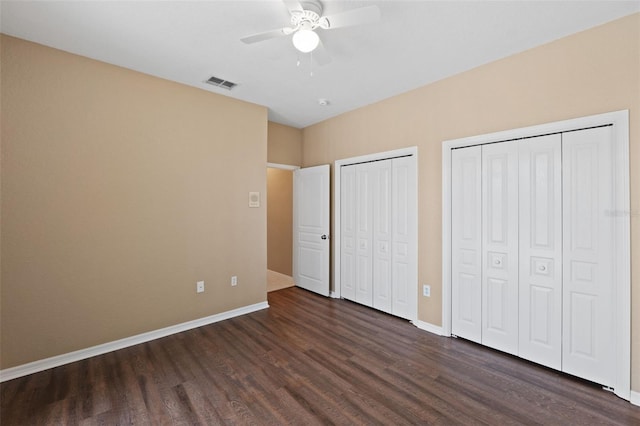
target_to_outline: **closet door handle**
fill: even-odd
[[[328,238],[329,237],[325,234],[324,233],[321,237],[322,240],[327,240]]]

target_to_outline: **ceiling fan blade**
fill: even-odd
[[[272,30],[247,36],[240,39],[243,43],[250,44],[278,37],[287,35],[284,28],[280,29]]]
[[[312,58],[321,66],[325,65],[331,62],[332,60],[330,55],[324,46],[320,39],[318,46],[312,52]]]
[[[298,0],[283,0],[283,1],[287,7],[290,12],[291,13],[295,11],[303,12],[303,8],[301,4]]]
[[[326,16],[321,19],[320,26],[324,29],[332,29],[341,27],[358,25],[370,23],[378,21],[380,18],[380,9],[376,6],[369,6],[367,7],[359,8],[332,15]]]

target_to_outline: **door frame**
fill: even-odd
[[[272,163],[268,162],[266,168],[268,169],[270,168],[291,171],[292,173],[296,170],[302,168],[299,166],[291,165],[276,163]],[[293,271],[293,251],[292,254],[292,260],[291,258],[292,266],[292,271]],[[293,183],[291,188],[292,196],[293,194]],[[293,227],[293,219],[291,224],[290,225],[292,229]],[[268,193],[265,199],[266,200],[268,200]],[[291,241],[292,245],[293,247],[293,241]],[[267,186],[267,192],[268,190],[268,184]],[[267,250],[267,256],[268,254],[268,248]],[[293,272],[292,272],[292,276],[293,276]],[[268,234],[267,237],[268,239]]]
[[[301,168],[300,166],[290,165],[275,163],[267,163],[267,168],[271,168],[278,169],[293,171]]]
[[[341,298],[341,281],[340,276],[341,264],[340,260],[341,252],[340,244],[341,236],[340,230],[341,226],[340,214],[341,210],[340,199],[341,201],[341,167],[346,165],[390,159],[403,156],[411,156],[415,158],[416,164],[416,225],[416,232],[414,245],[417,249],[418,235],[418,184],[418,150],[417,146],[411,147],[343,159],[334,161],[333,198],[333,232],[332,236],[333,240],[333,289],[329,295],[334,298]],[[415,314],[411,320],[414,321],[418,320],[417,313],[418,291],[418,272],[416,269],[415,274],[416,278],[415,299]],[[416,251],[416,268],[418,263],[417,250]]]
[[[613,124],[612,157],[614,174],[613,179],[613,194],[614,210],[611,214],[614,221],[613,250],[614,294],[614,310],[616,314],[614,319],[615,353],[615,380],[614,393],[623,399],[630,400],[631,388],[630,378],[631,372],[631,306],[630,205],[629,148],[629,110],[623,110],[607,113],[549,123],[476,136],[444,141],[442,145],[442,260],[442,335],[451,336],[451,162],[451,151],[455,148],[501,142]]]

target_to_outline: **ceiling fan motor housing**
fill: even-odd
[[[323,10],[322,6],[319,1],[313,0],[307,1],[301,1],[300,3],[303,9],[302,11],[292,11],[291,18],[291,24],[295,27],[299,26],[305,22],[309,23],[312,29],[317,28],[320,24],[320,18],[322,15]]]

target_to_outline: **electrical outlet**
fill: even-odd
[[[231,286],[236,286],[237,284],[237,276],[232,276],[231,279]]]
[[[423,296],[428,297],[430,297],[430,285],[423,285]]]
[[[196,285],[196,289],[197,293],[201,293],[204,292],[204,281],[198,281]]]

